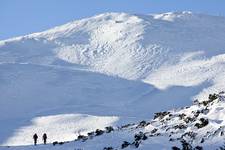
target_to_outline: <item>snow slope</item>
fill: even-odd
[[[105,125],[114,124],[119,118],[123,118],[127,121],[132,119],[132,115],[136,113],[135,110],[124,109],[124,107],[133,101],[139,99],[140,95],[144,94],[148,91],[152,91],[153,87],[143,83],[111,77],[96,73],[82,70],[83,69],[69,69],[60,67],[25,64],[0,64],[0,71],[1,72],[0,79],[1,83],[0,87],[1,95],[0,108],[1,132],[1,141],[7,145],[28,144],[32,143],[32,133],[42,128],[44,128],[36,133],[42,134],[42,130],[53,136],[52,140],[57,137],[59,137],[58,134],[64,132],[65,136],[60,135],[60,140],[69,139],[71,140],[77,136],[77,131],[81,129],[83,133],[97,127],[105,127]],[[52,124],[60,124],[61,118],[63,123],[67,115],[81,116],[80,118],[85,120],[89,124],[88,127],[83,126],[79,118],[73,117],[68,120],[69,124],[74,127],[67,131],[55,128],[51,131]],[[92,119],[92,117],[85,117],[87,113],[97,119]],[[9,137],[21,140],[8,140]],[[53,120],[49,122],[44,122],[49,118]],[[65,128],[69,128],[67,123],[65,123]],[[60,122],[56,118],[58,114]],[[70,132],[70,137],[66,133]],[[126,112],[130,110],[130,114]],[[45,127],[41,125],[45,123]],[[40,117],[45,119],[39,119]]]
[[[98,150],[139,149],[143,150],[156,149],[164,149],[168,150],[174,147],[182,149],[196,150],[201,149],[208,150],[224,148],[225,121],[224,117],[225,113],[225,96],[223,92],[219,94],[215,94],[204,100],[201,100],[201,102],[197,101],[190,106],[173,110],[161,112],[156,113],[153,119],[137,123],[129,124],[118,127],[103,129],[101,133],[97,131],[86,133],[78,139],[74,141],[68,141],[64,143],[54,145],[50,144],[46,145],[30,146],[26,146],[2,147],[3,150],[24,150],[28,149],[47,150],[51,149],[52,150],[62,149],[66,150],[73,149],[78,150],[82,149],[87,150]]]
[[[205,99],[208,94],[225,90],[224,84],[225,64],[225,18],[200,14],[194,14],[190,12],[177,12],[160,14],[142,15],[119,13],[107,13],[76,21],[42,32],[0,41],[0,122],[0,144],[5,145],[22,145],[31,143],[30,135],[46,121],[35,123],[40,117],[53,118],[60,116],[60,120],[69,115],[76,116],[70,118],[73,125],[78,127],[66,131],[59,140],[73,140],[77,135],[78,130],[85,132],[108,125],[118,125],[128,122],[151,118],[153,113],[159,111],[190,104],[193,99]],[[63,132],[57,129],[48,133],[54,137]],[[88,127],[78,125],[80,118],[84,119]],[[52,125],[51,120],[40,133]],[[65,123],[65,128],[71,126]],[[88,126],[95,123],[95,127]],[[56,124],[61,124],[55,119]]]

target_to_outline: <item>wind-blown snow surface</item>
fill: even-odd
[[[224,84],[225,66],[225,18],[200,14],[193,14],[188,12],[147,15],[134,15],[122,13],[108,13],[73,22],[42,32],[3,41],[0,41],[0,122],[0,143],[4,145],[19,145],[30,144],[30,140],[10,140],[15,139],[31,138],[31,128],[35,133],[36,125],[31,121],[43,117],[53,117],[58,114],[63,118],[69,115],[94,116],[98,121],[83,117],[91,124],[95,124],[100,128],[110,124],[115,125],[144,118],[150,118],[154,112],[188,104],[195,98],[204,99],[209,93],[218,92],[225,90]],[[79,129],[85,132],[94,129],[79,126],[68,136],[61,135],[61,139],[76,136]],[[56,129],[48,134],[55,136],[61,131]],[[72,118],[75,126],[79,122],[76,117]],[[113,118],[109,122],[108,117]],[[26,135],[29,129],[30,135]]]

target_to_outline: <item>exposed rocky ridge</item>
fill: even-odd
[[[156,113],[154,119],[147,121],[142,121],[136,124],[129,124],[119,127],[106,127],[105,130],[98,130],[91,132],[86,135],[81,135],[75,140],[75,144],[80,141],[84,142],[84,144],[90,140],[99,136],[103,136],[103,139],[97,142],[104,142],[107,138],[104,139],[105,134],[110,134],[112,136],[123,133],[131,135],[126,141],[119,141],[120,145],[110,145],[103,148],[105,150],[112,150],[136,148],[140,148],[147,143],[151,145],[152,140],[157,137],[162,138],[163,141],[168,140],[170,145],[166,147],[170,147],[174,150],[192,150],[213,149],[222,148],[225,140],[225,122],[224,118],[218,118],[225,115],[225,96],[223,92],[219,94],[215,94],[209,95],[209,99],[199,102],[198,100],[194,101],[193,105],[189,107],[186,107],[174,110]],[[115,140],[120,140],[115,137],[114,141]],[[166,148],[163,145],[162,143],[162,148]]]
[[[57,141],[53,142],[53,146],[41,147],[41,149],[45,150],[45,148],[49,149],[53,149],[64,148],[64,146],[68,146],[76,149],[91,149],[91,145],[94,143],[101,143],[101,149],[106,150],[133,149],[146,149],[150,148],[159,149],[186,150],[201,150],[205,149],[207,150],[218,149],[223,150],[224,146],[225,138],[225,92],[220,92],[222,93],[209,95],[208,99],[200,102],[196,99],[191,106],[173,110],[155,113],[155,115],[153,119],[149,121],[142,121],[138,123],[127,124],[122,126],[116,127],[108,126],[103,130],[97,129],[96,131],[90,132],[85,135],[79,135],[75,141],[59,142]],[[8,147],[9,149],[13,149],[16,147]],[[17,147],[18,150],[25,147]]]
[[[225,108],[225,100],[224,93],[222,92],[219,94],[210,94],[208,99],[200,102],[197,99],[192,106],[170,111],[164,112],[155,113],[154,119],[150,121],[142,121],[137,124],[129,124],[118,128],[113,132],[131,132],[134,136],[132,140],[122,142],[121,147],[115,147],[115,149],[124,149],[128,147],[133,147],[138,148],[144,141],[151,142],[152,138],[157,137],[165,137],[169,140],[171,145],[177,145],[172,147],[174,149],[193,150],[191,149],[199,150],[204,148],[208,149],[210,147],[214,149],[218,148],[223,145],[223,143],[225,140],[225,122],[224,118]],[[173,143],[181,142],[178,145]]]

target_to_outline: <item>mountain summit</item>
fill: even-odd
[[[0,42],[0,62],[34,63],[37,64],[54,64],[59,60],[74,64],[78,64],[86,66],[95,71],[110,75],[115,75],[127,79],[135,79],[144,80],[149,83],[154,85],[159,88],[165,88],[175,84],[178,86],[185,86],[189,83],[182,83],[177,80],[173,81],[168,77],[159,77],[164,81],[159,81],[153,72],[157,73],[159,69],[170,68],[179,64],[175,73],[179,75],[179,78],[184,79],[180,72],[187,72],[184,76],[192,76],[188,68],[180,67],[185,63],[195,63],[194,60],[206,62],[206,59],[214,64],[220,63],[223,57],[224,47],[225,19],[221,17],[212,16],[200,14],[194,14],[190,12],[184,12],[174,13],[170,13],[147,15],[134,15],[123,13],[108,13],[99,15],[89,18],[71,22],[40,33],[36,33],[29,35]],[[200,82],[200,78],[195,81],[190,82],[188,87]],[[197,73],[205,72],[204,70],[193,68]],[[219,57],[215,63],[214,59],[215,57]],[[169,78],[170,82],[166,81]]]

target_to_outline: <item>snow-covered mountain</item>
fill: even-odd
[[[28,145],[32,143],[32,136],[34,132],[41,133],[46,132],[50,135],[49,142],[75,139],[80,131],[84,134],[98,128],[102,129],[106,126],[114,126],[145,119],[149,119],[153,117],[154,112],[175,108],[189,104],[195,99],[203,100],[207,98],[209,93],[218,93],[225,90],[224,78],[225,72],[225,18],[188,12],[142,15],[121,13],[107,13],[76,21],[42,32],[0,41],[0,122],[0,145]],[[55,125],[61,128],[51,128]]]

